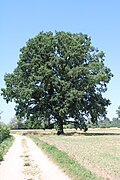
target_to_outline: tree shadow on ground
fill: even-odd
[[[87,132],[89,133],[85,132],[67,132],[63,135],[68,136],[73,136],[77,135],[82,136],[116,136],[114,135],[120,136],[120,133],[106,133],[108,132],[104,133],[100,132],[101,133],[93,133]]]

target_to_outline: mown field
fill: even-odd
[[[53,145],[59,149],[65,152],[72,158],[76,160],[84,167],[94,173],[99,177],[103,177],[103,179],[111,179],[115,180],[120,179],[120,129],[118,128],[111,128],[107,129],[91,129],[86,133],[80,132],[82,131],[69,130],[65,130],[66,134],[62,136],[58,136],[54,134],[55,132],[54,130],[50,131],[50,130],[45,131],[39,130],[41,131],[28,131],[32,134],[37,134],[40,140],[41,140],[48,143],[49,144]]]

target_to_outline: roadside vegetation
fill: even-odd
[[[0,123],[0,143],[5,139],[9,137],[10,133],[10,130],[8,126],[2,123]]]
[[[4,160],[3,159],[3,157],[6,153],[12,144],[14,139],[11,135],[10,137],[10,130],[8,126],[2,123],[0,123],[0,161]]]

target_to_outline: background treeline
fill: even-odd
[[[120,120],[117,118],[113,118],[111,122],[109,119],[110,118],[106,118],[103,120],[99,120],[95,125],[91,124],[89,124],[89,127],[93,127],[104,128],[116,127],[120,128]]]
[[[15,116],[14,118],[12,118],[9,124],[10,129],[51,129],[56,128],[56,124],[54,123],[48,123],[48,121],[42,120],[42,122],[38,122],[40,121],[34,119],[32,122],[30,119],[26,121],[25,122],[21,120],[16,118]],[[106,117],[107,118],[101,119],[103,120],[98,120],[98,122],[94,124],[89,121],[88,120],[87,127],[90,128],[105,128],[116,127],[120,128],[120,119],[118,118],[113,118],[111,121],[110,119]],[[79,124],[75,123],[77,122],[72,121],[68,121],[64,126],[64,129],[70,129],[75,128],[75,129],[79,128]]]
[[[112,121],[108,118],[103,118],[105,119],[100,120],[96,123],[94,124],[89,121],[88,120],[87,127],[90,128],[105,128],[116,127],[120,128],[120,119],[118,118],[113,118]],[[68,129],[76,128],[77,130],[77,125],[73,123],[70,123],[66,125],[65,124],[64,128],[70,128]]]
[[[32,117],[26,120],[22,119],[20,116],[16,116],[12,118],[8,125],[10,129],[53,129],[53,128],[57,129],[57,124],[53,121],[43,118],[39,120],[37,119],[39,118],[34,118]],[[120,105],[116,111],[117,116],[116,118],[114,117],[111,121],[110,119],[106,117],[94,123],[91,122],[89,118],[86,123],[86,128],[105,128],[116,127],[120,128]],[[82,129],[81,126],[81,122],[72,121],[68,120],[69,121],[66,121],[64,125],[64,129],[70,129],[75,128],[75,129],[79,128]],[[4,135],[1,135],[1,138],[7,136],[6,132],[6,130],[8,134],[9,132],[9,131],[6,126],[3,126],[2,124],[2,129],[0,131],[1,132],[5,130]]]

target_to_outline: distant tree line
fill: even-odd
[[[116,127],[120,128],[120,105],[116,111],[117,115],[116,119],[115,117],[111,119],[113,120],[111,120],[108,118],[107,117],[103,119],[98,121],[97,123],[93,125],[94,124],[89,123],[89,127],[94,127],[105,128]]]
[[[16,117],[12,118],[9,124],[9,127],[12,129],[45,129],[43,130],[47,129],[51,129],[56,128],[56,124],[52,122],[47,120],[47,121],[44,119],[41,120],[43,121],[38,121],[38,119],[33,119],[31,118],[26,121],[25,121],[18,116],[14,116]],[[116,119],[115,116],[111,121],[110,119],[106,117],[102,119],[97,121],[98,122],[92,123],[92,122],[88,120],[87,125],[88,128],[105,128],[116,127],[120,128],[120,105],[116,111],[117,115]],[[80,124],[78,122],[74,121],[69,121],[64,124],[64,129],[69,129],[76,128],[74,129],[80,128]]]
[[[108,118],[104,118],[106,119],[100,120],[95,124],[89,124],[89,127],[94,127],[92,128],[96,127],[101,128],[105,128],[116,127],[120,128],[120,119],[118,118],[114,118],[111,120]]]

